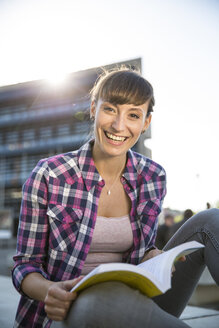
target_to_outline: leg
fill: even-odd
[[[67,319],[61,323],[55,323],[51,326],[54,328],[114,328],[144,328],[148,327],[153,328],[183,328],[190,327],[177,318],[167,313],[161,309],[150,299],[139,292],[120,282],[108,282],[95,285],[81,292],[71,308]]]
[[[180,316],[197,284],[206,264],[210,272],[216,283],[219,284],[219,209],[211,209],[198,213],[187,221],[174,235],[164,248],[165,251],[177,245],[187,241],[195,240],[205,245],[205,248],[197,251],[187,256],[186,262],[176,262],[176,272],[174,272],[172,280],[172,288],[164,294],[153,299],[164,310],[176,316]]]

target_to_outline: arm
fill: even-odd
[[[22,280],[21,287],[21,291],[30,298],[35,300],[44,302],[45,299],[47,295],[49,288],[54,283],[44,278],[40,273],[34,272],[24,276],[26,277]]]
[[[146,232],[146,238],[145,240],[147,248],[145,249],[145,253],[157,254],[157,247],[155,246],[155,242],[157,234],[158,226],[158,218],[160,213],[161,213],[163,201],[166,194],[166,175],[163,169],[157,176],[146,183],[143,187],[144,192],[142,196],[143,200],[144,200],[143,204],[142,215],[142,224],[143,232]],[[150,252],[153,250],[155,252]],[[162,251],[158,252],[159,253]]]
[[[44,270],[45,266],[45,260],[47,256],[47,246],[49,229],[49,225],[46,213],[47,211],[47,184],[46,177],[48,177],[48,173],[46,173],[45,162],[41,161],[33,171],[30,177],[25,183],[23,187],[23,194],[20,215],[17,242],[17,251],[14,257],[15,264],[12,273],[13,282],[16,289],[22,293],[21,286],[23,279],[29,274],[34,272],[40,273],[46,280],[48,277],[47,272]]]
[[[139,199],[139,203],[137,208],[137,212],[140,217],[142,237],[140,238],[144,239],[144,244],[142,241],[142,248],[140,248],[140,262],[143,262],[163,252],[155,247],[155,242],[157,233],[158,223],[158,217],[161,211],[164,198],[166,194],[166,175],[164,170],[159,166],[157,174],[151,174],[151,178],[144,181],[141,186],[140,190]]]
[[[156,196],[155,200],[147,203],[150,204],[147,209],[147,215],[146,222],[149,221],[154,223],[150,225],[151,231],[151,236],[150,241],[142,259],[141,258],[141,263],[150,259],[162,253],[164,251],[159,249],[155,246],[155,242],[157,234],[158,220],[158,216],[161,212],[162,206],[163,201],[166,194],[166,175],[164,170],[162,168],[162,171],[157,176],[155,180],[150,182],[152,182],[152,183],[149,189],[154,189],[153,193],[157,195]],[[185,257],[184,256],[179,259],[181,261],[185,261]],[[173,272],[175,270],[174,266],[173,268]]]
[[[16,288],[21,294],[37,301],[45,302],[45,310],[49,318],[55,320],[60,320],[64,319],[71,302],[76,297],[76,293],[70,293],[69,290],[74,286],[78,279],[62,282],[56,282],[48,281],[49,277],[46,270],[47,252],[47,246],[50,228],[47,216],[47,204],[48,194],[47,190],[48,180],[47,162],[41,161],[33,171],[30,177],[24,185],[18,234],[17,254],[14,256],[15,264],[12,274],[14,284]]]

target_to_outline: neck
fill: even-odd
[[[116,157],[109,156],[103,157],[105,156],[97,156],[98,155],[93,152],[93,157],[95,165],[100,175],[105,179],[112,179],[120,173],[122,174],[126,164],[126,155],[124,156],[114,156]]]

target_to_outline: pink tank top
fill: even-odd
[[[90,249],[88,254],[81,274],[84,275],[88,274],[90,271],[100,264],[104,263],[117,262],[122,262],[123,253],[127,251],[132,247],[133,243],[133,235],[131,227],[130,220],[128,215],[125,216],[108,218],[99,216],[97,218]]]

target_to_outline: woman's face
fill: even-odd
[[[148,118],[147,115],[148,105],[149,101],[139,106],[128,104],[118,105],[114,105],[108,102],[99,99],[97,104],[92,103],[91,110],[91,116],[95,118],[94,125],[95,142],[94,143],[94,151],[102,156],[124,156],[127,152],[138,140],[142,132],[148,128],[151,120],[151,114]]]

